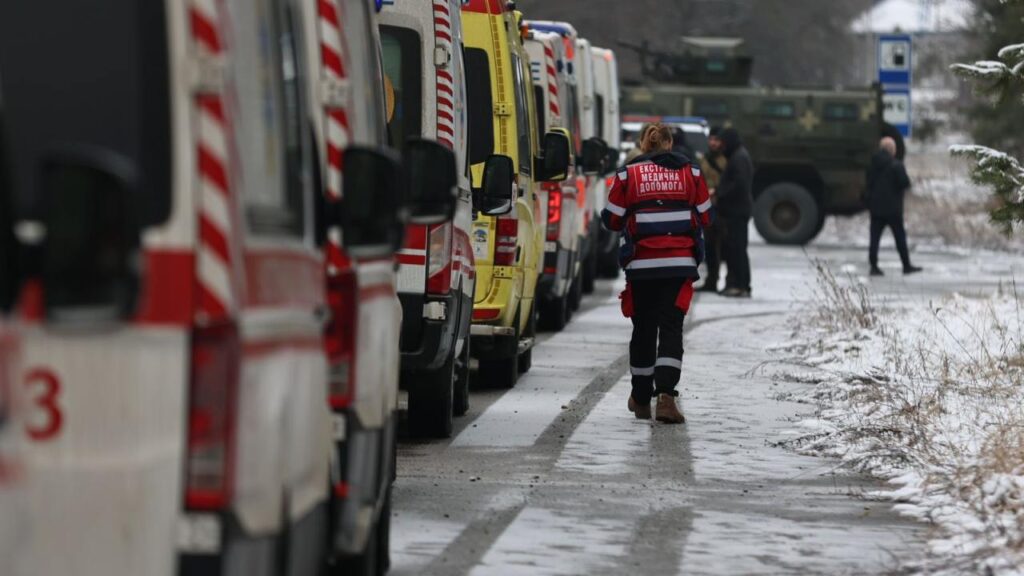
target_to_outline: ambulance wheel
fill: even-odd
[[[773,184],[762,191],[755,201],[754,210],[754,223],[759,233],[769,244],[792,245],[804,245],[811,241],[817,234],[822,212],[818,202],[809,190],[798,184],[787,182]]]
[[[480,379],[487,388],[510,389],[514,387],[519,377],[519,358],[518,349],[512,351],[511,357],[481,360],[479,368]],[[516,321],[513,342],[518,343],[520,338],[520,332],[519,323]],[[514,318],[519,318],[518,311]]]
[[[583,281],[584,274],[582,269],[573,282],[570,288],[569,306],[570,310],[570,320],[572,315],[572,314],[579,310],[582,302],[584,279]]]
[[[598,258],[596,242],[591,242],[591,249],[583,263],[583,275],[582,292],[585,294],[592,294],[595,289],[596,280],[598,273]]]
[[[462,352],[457,360],[455,372],[455,381],[453,399],[453,416],[460,417],[464,415],[468,412],[470,406],[469,397],[470,375],[470,354],[471,338],[468,334],[465,339]]]
[[[450,438],[453,427],[453,394],[456,360],[454,351],[441,368],[436,371],[411,375],[419,380],[410,387],[408,415],[410,433],[415,437],[424,438]]]
[[[376,538],[377,540],[377,552],[376,571],[378,575],[383,576],[389,571],[391,566],[390,549],[390,535],[392,504],[392,489],[388,487],[383,508],[378,522]]]
[[[531,345],[528,349],[519,355],[518,364],[518,368],[519,374],[526,374],[532,367],[532,357],[534,345]],[[535,339],[537,331],[537,315],[536,306],[531,306],[531,311],[524,338]]]
[[[567,293],[564,297],[541,303],[541,311],[540,320],[542,328],[549,331],[558,332],[564,329],[570,318],[568,300],[569,296]]]

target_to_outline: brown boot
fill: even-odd
[[[679,409],[675,397],[668,394],[659,394],[657,399],[656,414],[656,419],[660,422],[668,424],[681,424],[685,422],[685,417]]]
[[[639,404],[630,396],[627,404],[629,411],[633,413],[636,419],[645,420],[650,420],[652,417],[652,413],[650,404]]]

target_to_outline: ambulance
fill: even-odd
[[[451,436],[454,416],[464,415],[469,410],[470,330],[477,277],[471,240],[474,208],[469,163],[469,142],[460,0],[437,0],[418,2],[404,1],[385,6],[380,15],[385,80],[390,102],[388,124],[390,141],[402,148],[422,139],[436,140],[452,151],[457,159],[457,201],[452,220],[431,226],[413,225],[407,229],[405,244],[399,254],[399,294],[403,310],[402,338],[402,387],[408,391],[408,424],[412,436],[440,438]]]
[[[23,569],[15,564],[18,550],[26,544],[25,485],[22,458],[24,441],[20,429],[24,423],[19,420],[21,402],[15,397],[19,390],[15,382],[19,371],[19,345],[17,325],[10,316],[15,294],[21,279],[17,262],[18,245],[13,233],[13,212],[6,145],[4,136],[3,101],[0,94],[0,565],[13,574],[23,573]]]
[[[595,47],[592,50],[594,66],[596,125],[596,134],[608,147],[608,152],[600,178],[596,180],[595,201],[595,210],[599,215],[605,207],[610,186],[610,179],[618,166],[621,141],[620,93],[617,61],[614,51],[607,49]],[[614,278],[619,275],[618,253],[619,235],[600,226],[597,247],[597,272],[600,277]]]
[[[542,261],[547,218],[547,199],[540,183],[563,181],[567,176],[572,146],[564,133],[550,132],[539,138],[528,56],[522,44],[526,30],[520,13],[500,0],[470,0],[462,6],[467,76],[467,98],[470,133],[470,157],[474,190],[480,209],[473,225],[472,239],[477,275],[473,321],[473,356],[479,360],[479,379],[484,386],[513,387],[520,373],[529,369],[537,326],[536,291]]]
[[[581,248],[582,278],[581,293],[593,293],[597,270],[597,250],[600,222],[596,199],[598,177],[607,151],[597,131],[595,80],[592,47],[588,40],[580,38],[575,28],[570,23],[545,21],[530,21],[526,24],[532,30],[557,34],[562,37],[571,61],[568,65],[575,80],[575,106],[579,119],[580,136],[576,151],[583,169],[578,176],[580,193],[577,200],[583,214],[580,232],[584,238]],[[585,154],[591,160],[586,163],[582,161]],[[575,307],[580,303],[578,299],[573,302]]]
[[[345,251],[353,258],[388,260],[400,244],[405,222],[402,165],[392,152],[368,146],[332,151],[343,154],[345,196],[335,205],[316,189],[316,144],[306,53],[315,30],[298,0],[194,0],[175,2],[108,0],[101,9],[72,0],[44,3],[5,3],[0,9],[0,66],[5,82],[5,107],[16,195],[21,205],[19,231],[33,264],[17,307],[23,319],[21,385],[26,391],[28,543],[20,552],[29,575],[321,574],[336,524],[330,514],[333,495],[346,496],[351,487],[337,481],[329,397],[328,330],[335,308],[325,272],[327,229],[340,222]]]
[[[388,566],[391,490],[395,475],[397,412],[402,316],[391,244],[397,237],[381,237],[382,251],[352,243],[352,231],[343,235],[338,223],[354,215],[343,209],[326,228],[325,271],[330,318],[325,335],[330,377],[329,397],[334,447],[332,452],[330,520],[333,528],[328,567],[337,574],[378,573]],[[363,0],[302,2],[306,29],[317,33],[306,35],[306,54],[312,123],[315,135],[316,179],[331,208],[347,208],[346,200],[366,199],[365,190],[377,184],[347,181],[349,157],[343,162],[342,152],[374,155],[388,144],[386,125],[387,110],[376,12],[382,6]],[[417,187],[409,192],[415,221],[442,222],[449,219],[454,203],[454,159],[450,151],[435,142],[419,141],[405,148],[407,181]],[[394,206],[367,206],[385,217],[378,230],[394,235]],[[435,178],[421,176],[428,169]]]
[[[577,187],[584,181],[576,179],[577,169],[573,160],[565,182],[547,182],[542,185],[548,199],[544,263],[538,289],[541,326],[557,332],[566,326],[572,315],[572,304],[581,297],[582,281],[583,211],[577,202],[580,192]],[[525,45],[530,56],[539,132],[554,130],[564,131],[570,142],[580,138],[580,124],[574,103],[575,77],[569,73],[570,63],[562,37],[556,34],[530,30]]]

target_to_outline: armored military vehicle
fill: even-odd
[[[862,194],[866,185],[865,171],[882,135],[899,136],[895,129],[882,121],[881,91],[876,87],[853,90],[759,87],[749,85],[753,61],[745,52],[742,40],[725,38],[683,38],[681,53],[656,52],[646,45],[623,45],[640,53],[646,83],[624,88],[622,104],[623,115],[703,117],[712,125],[737,127],[757,166],[754,181],[754,222],[761,235],[772,244],[804,244],[814,239],[823,227],[826,215],[855,213],[863,209]],[[897,138],[901,157],[904,151],[903,138]]]

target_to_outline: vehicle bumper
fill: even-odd
[[[328,522],[328,503],[321,503],[281,533],[257,536],[246,533],[233,513],[185,513],[179,526],[179,550],[188,550],[179,552],[178,572],[179,576],[269,576],[278,574],[285,545],[283,539],[287,536],[288,560],[289,564],[286,575],[316,574],[323,557],[325,540],[323,536]]]
[[[460,332],[466,331],[460,326],[460,306],[464,306],[462,294],[454,292],[444,296],[427,296],[419,294],[399,294],[403,312],[401,342],[401,366],[403,371],[429,371],[439,369],[452,352]]]
[[[472,355],[479,360],[494,360],[511,358],[520,352],[519,347],[521,342],[515,337],[515,327],[473,324],[471,331],[473,340]]]
[[[333,489],[330,504],[330,516],[332,540],[332,557],[356,556],[365,550],[383,508],[388,490],[395,478],[395,423],[393,419],[379,429],[374,429],[363,427],[353,413],[345,411],[334,411],[336,467],[332,472]]]

